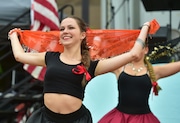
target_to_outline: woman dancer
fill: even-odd
[[[142,51],[147,34],[150,26],[150,22],[146,22],[142,28],[138,37],[138,39],[135,43],[132,49],[128,52],[108,59],[92,61],[89,54],[88,48],[86,42],[86,31],[87,27],[85,23],[79,18],[74,16],[70,16],[63,19],[60,25],[60,42],[63,46],[65,50],[61,53],[57,52],[46,52],[34,53],[24,52],[18,38],[18,33],[13,29],[9,32],[9,36],[14,56],[17,61],[25,64],[29,64],[39,66],[43,66],[47,67],[44,82],[44,106],[38,110],[33,113],[28,120],[27,123],[92,123],[92,119],[91,114],[89,111],[82,103],[84,96],[84,90],[88,82],[94,77],[114,70],[136,59],[138,59]]]
[[[150,62],[148,60],[146,56],[148,52],[148,44],[146,40],[146,47],[142,50],[144,51],[140,54],[140,58],[137,59],[130,62],[124,66],[114,71],[115,76],[116,75],[118,82],[118,93],[119,91],[118,105],[113,109],[106,114],[100,119],[98,123],[160,123],[160,122],[157,118],[151,111],[148,102],[149,96],[151,89],[152,88],[155,95],[158,95],[158,90],[162,89],[158,86],[157,81],[158,80],[165,77],[170,76],[180,71],[180,61],[178,62],[169,63],[164,65],[160,65],[152,66]]]

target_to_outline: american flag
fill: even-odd
[[[58,30],[59,30],[59,20],[58,9],[57,5],[56,0],[31,0],[31,30],[35,31],[39,30],[43,31]],[[23,68],[33,76],[33,77],[42,81],[44,80],[44,76],[46,69],[45,67],[29,65],[30,64],[24,64]],[[31,48],[30,51],[31,53]]]

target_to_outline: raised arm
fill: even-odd
[[[45,66],[45,52],[41,53],[33,53],[25,52],[20,43],[17,32],[13,30],[17,30],[15,29],[13,29],[9,31],[8,36],[11,42],[11,45],[14,57],[16,61],[26,64],[28,64],[40,66]]]
[[[99,75],[105,73],[113,71],[119,68],[132,61],[136,59],[139,59],[140,57],[141,52],[145,45],[145,41],[150,27],[150,23],[148,22],[146,22],[142,27],[139,35],[133,47],[130,51],[114,57],[108,59],[100,60],[96,68],[95,75]],[[121,48],[121,46],[118,47]]]
[[[167,77],[177,73],[180,71],[180,61],[176,62],[174,62],[166,64],[158,65],[154,66],[153,69],[154,67],[154,72],[156,76],[156,78],[157,80],[161,78]]]

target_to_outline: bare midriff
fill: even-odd
[[[76,111],[80,108],[82,104],[82,100],[73,96],[65,94],[48,93],[45,93],[44,96],[44,103],[47,108],[53,112],[63,114],[68,114]]]

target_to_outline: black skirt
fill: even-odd
[[[72,113],[68,114],[63,114],[55,113],[51,111],[46,107],[44,106],[34,112],[33,113],[28,119],[26,123],[92,123],[92,117],[90,112],[83,104],[80,109]]]

